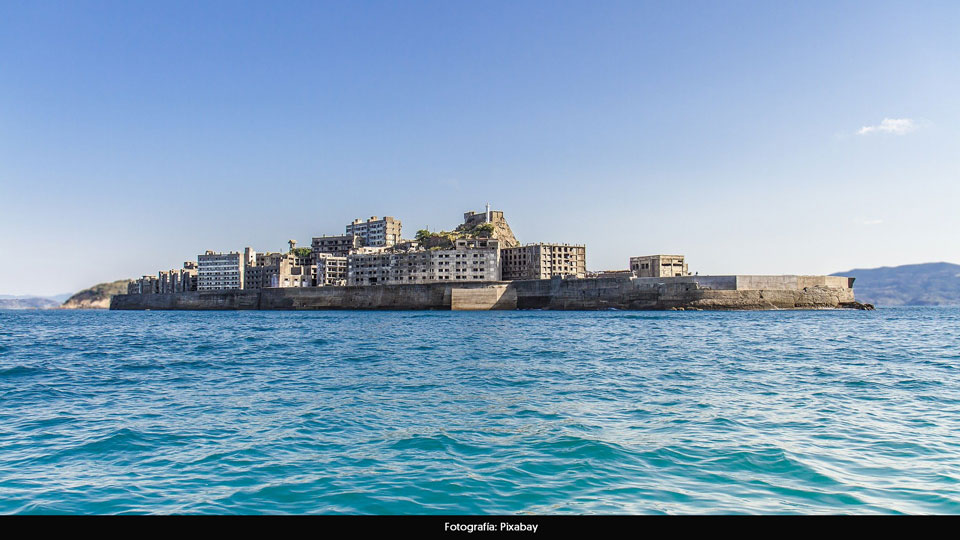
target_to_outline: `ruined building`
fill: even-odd
[[[582,278],[586,277],[586,269],[585,246],[581,245],[537,243],[518,247],[507,248],[502,250],[502,276],[503,280],[549,279],[553,277],[573,277]]]

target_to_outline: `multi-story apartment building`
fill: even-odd
[[[363,246],[363,238],[354,234],[348,234],[336,236],[324,236],[312,238],[311,248],[314,254],[327,254],[341,257],[345,257],[353,251]]]
[[[377,216],[373,216],[364,222],[360,219],[356,219],[350,224],[346,225],[346,236],[354,235],[360,237],[366,246],[392,246],[401,241],[401,229],[402,225],[401,221],[389,216],[384,217],[379,220]]]
[[[348,256],[347,284],[351,286],[394,284],[426,283],[446,281],[500,281],[501,276],[499,240],[486,238],[468,239],[464,238],[456,240],[453,249],[412,251],[406,252],[356,253]]]
[[[347,282],[347,257],[323,254],[316,254],[316,286],[344,286]]]
[[[143,276],[139,279],[130,281],[127,288],[128,294],[147,294],[174,293],[196,291],[198,285],[197,262],[184,262],[182,269],[174,269],[166,271],[161,271],[155,276]]]
[[[503,263],[502,276],[504,280],[547,279],[557,276],[565,277],[570,276],[581,278],[586,277],[585,246],[581,245],[539,243],[503,249],[501,255]]]
[[[159,291],[158,280],[156,276],[146,275],[137,280],[134,280],[128,283],[128,294],[157,294]]]
[[[179,292],[196,291],[198,286],[198,270],[196,262],[188,261],[183,263],[183,268],[159,272],[157,282],[158,293],[170,293]]]
[[[271,287],[308,287],[316,285],[316,267],[313,253],[303,256],[296,254],[292,250],[288,253],[271,252],[267,253],[256,253],[248,262],[245,267],[244,289],[259,289]],[[291,249],[296,244],[291,242]]]
[[[277,261],[266,269],[265,276],[269,287],[310,287],[316,285],[316,267],[312,254],[305,256],[300,256],[291,252],[276,260]]]
[[[221,253],[210,251],[198,256],[198,285],[197,290],[202,291],[240,289],[244,287],[245,264],[253,250],[247,248],[243,254],[237,252]]]
[[[689,275],[687,264],[683,255],[652,255],[646,256],[630,257],[630,270],[635,273],[638,277],[667,277],[684,276]]]
[[[265,268],[268,263],[274,257],[278,257],[282,254],[273,252],[258,253],[250,248],[246,248],[244,252],[244,289],[260,289],[264,287],[265,277],[264,279]]]

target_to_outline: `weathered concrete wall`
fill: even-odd
[[[833,308],[854,302],[853,289],[848,287],[848,278],[824,276],[690,276],[667,278],[633,278],[628,275],[587,279],[560,279],[475,283],[444,283],[355,287],[279,288],[256,291],[228,291],[114,296],[111,309],[256,309],[279,310],[354,309],[443,310],[536,309],[566,310],[637,309],[762,309]]]
[[[668,277],[653,277],[635,278],[634,281],[640,285],[677,284],[687,285],[696,284],[697,288],[704,289],[729,290],[735,290],[737,287],[737,276],[690,276]]]
[[[281,288],[263,289],[261,295],[261,309],[278,309],[287,310],[310,309],[389,309],[402,310],[425,309],[450,309],[449,292],[443,288],[428,285],[327,287],[305,288]]]
[[[517,310],[517,289],[507,284],[492,284],[482,288],[459,288],[455,287],[451,289],[451,302],[450,309],[455,310]]]
[[[767,289],[788,290],[793,290],[811,287],[826,287],[849,288],[853,285],[848,283],[850,278],[835,276],[762,276],[740,275],[736,277],[737,283],[736,290],[763,290]]]
[[[826,287],[847,288],[852,289],[855,278],[839,276],[797,276],[798,282],[798,288],[817,287]]]
[[[260,309],[259,303],[260,297],[259,292],[254,290],[238,290],[236,291],[213,291],[154,294],[115,295],[111,300],[110,309],[165,310],[221,310]]]
[[[110,308],[117,310],[133,309],[176,310],[256,309],[271,310],[367,309],[426,310],[450,310],[452,303],[452,289],[481,291],[490,287],[491,283],[478,282],[452,285],[447,283],[350,287],[269,288],[258,290],[226,291],[211,291],[167,294],[121,295],[114,296]],[[507,284],[499,284],[505,289]]]

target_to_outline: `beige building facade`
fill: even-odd
[[[320,254],[316,256],[316,286],[345,286],[347,282],[348,257],[344,256],[339,256]]]
[[[586,258],[584,245],[559,244],[536,243],[522,246],[503,249],[501,255],[503,263],[502,275],[504,280],[547,279],[554,277],[573,277],[582,278],[586,277]]]
[[[500,281],[501,277],[499,240],[482,238],[470,239],[464,238],[456,241],[453,249],[425,250],[404,252],[358,253],[348,256],[347,285],[354,286],[393,284],[409,284],[451,281],[457,282]]]
[[[316,266],[314,262],[314,256],[312,252],[307,256],[299,256],[292,252],[287,253],[272,252],[256,254],[245,268],[245,280],[244,289],[257,289],[281,287],[310,287],[316,285]],[[290,246],[296,246],[292,241]]]
[[[312,237],[311,248],[314,254],[327,254],[342,257],[346,256],[363,245],[363,238],[354,234],[349,234],[345,235]]]
[[[137,280],[134,280],[128,283],[128,294],[157,294],[159,290],[158,280],[156,276],[150,276],[146,275]]]
[[[673,277],[689,275],[687,264],[683,255],[650,255],[648,256],[639,256],[630,258],[630,270],[638,277]]]
[[[159,293],[169,293],[195,291],[198,287],[198,267],[196,262],[186,261],[181,269],[174,269],[166,271],[162,271],[158,273],[157,286]]]
[[[129,281],[127,290],[127,294],[149,294],[174,293],[194,291],[198,290],[198,266],[196,262],[188,261],[183,263],[183,268],[161,271],[155,276],[143,276],[139,279]]]

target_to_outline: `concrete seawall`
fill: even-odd
[[[433,310],[549,309],[554,310],[590,310],[613,309],[639,310],[690,309],[808,309],[850,307],[855,304],[851,278],[830,276],[738,276],[691,276],[667,278],[638,278],[623,276],[577,279],[530,280],[506,282],[444,283],[355,287],[275,288],[259,290],[214,291],[113,296],[110,308],[116,310],[286,310],[372,309]]]

